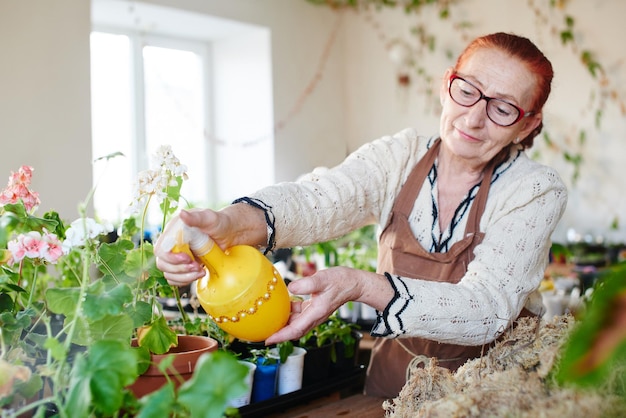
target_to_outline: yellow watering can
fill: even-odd
[[[244,341],[257,342],[263,341],[286,325],[290,312],[290,297],[285,283],[279,273],[268,259],[255,248],[245,245],[236,245],[224,251],[206,234],[194,227],[189,227],[178,218],[171,221],[179,224],[169,225],[166,231],[173,231],[173,242],[170,246],[173,252],[185,252],[205,265],[209,274],[197,281],[197,295],[200,303],[211,319],[222,329],[232,336]]]

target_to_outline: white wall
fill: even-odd
[[[558,169],[570,189],[570,199],[567,210],[555,235],[555,240],[564,241],[567,229],[573,227],[583,234],[602,235],[611,240],[626,241],[626,202],[622,163],[626,150],[626,109],[620,109],[616,102],[609,100],[600,129],[594,127],[594,113],[590,110],[589,95],[595,82],[569,47],[565,47],[551,31],[564,28],[563,11],[548,9],[548,24],[538,24],[535,14],[528,7],[529,2],[513,0],[463,0],[451,8],[451,20],[441,21],[432,7],[418,16],[407,17],[401,10],[387,11],[369,16],[365,13],[348,13],[344,29],[349,38],[350,49],[345,45],[346,112],[348,139],[351,149],[366,141],[384,134],[393,133],[406,126],[416,126],[428,135],[438,130],[437,105],[433,107],[420,91],[426,86],[413,84],[407,88],[399,87],[395,80],[395,71],[387,52],[386,43],[397,37],[410,42],[416,41],[409,31],[410,26],[419,23],[426,24],[429,31],[435,34],[439,48],[437,54],[425,54],[427,61],[422,63],[435,78],[432,87],[436,89],[445,69],[454,62],[441,51],[451,51],[454,59],[466,43],[462,33],[452,26],[462,18],[475,24],[463,34],[470,39],[481,34],[498,31],[514,32],[532,39],[544,52],[552,62],[555,72],[552,95],[544,110],[545,130],[563,146],[577,147],[575,142],[579,129],[586,129],[588,141],[583,148],[584,158],[578,183],[572,184],[573,165],[564,162],[561,152],[551,152],[539,138],[530,152],[540,151],[537,159]],[[574,17],[575,34],[582,42],[582,47],[592,51],[603,65],[623,103],[626,99],[626,58],[621,40],[626,38],[626,26],[622,23],[626,12],[626,2],[602,0],[570,0],[564,12]],[[610,231],[610,224],[616,216],[621,218],[619,231]],[[567,135],[574,142],[569,145],[564,142]]]
[[[91,156],[89,58],[89,2],[82,0],[0,0],[0,119],[0,187],[4,187],[11,171],[17,171],[22,164],[32,165],[35,169],[32,188],[40,194],[42,212],[53,209],[74,220],[78,214],[78,202],[84,200],[91,186]]]
[[[346,156],[343,107],[343,63],[341,37],[334,43],[323,74],[312,94],[307,95],[306,90],[316,75],[318,62],[332,33],[337,17],[330,9],[313,6],[303,0],[150,0],[145,2],[164,6],[177,7],[269,27],[271,32],[274,109],[274,116],[276,124],[274,168],[276,181],[291,180],[319,165],[335,165]]]
[[[178,7],[270,27],[271,33],[274,109],[274,117],[279,128],[276,133],[275,176],[278,181],[290,180],[318,165],[333,166],[358,145],[384,134],[393,133],[407,126],[416,126],[430,134],[437,130],[436,106],[425,106],[430,102],[418,93],[418,87],[398,88],[384,42],[399,35],[409,39],[409,19],[400,10],[374,14],[378,30],[361,15],[346,12],[341,17],[325,7],[313,6],[302,0],[149,0],[155,4]],[[69,218],[90,188],[89,30],[90,26],[89,2],[84,0],[0,0],[0,128],[0,182],[23,163],[35,166],[34,189],[41,193],[42,209],[54,208]],[[571,191],[570,203],[556,238],[561,240],[567,227],[575,226],[583,232],[605,235],[614,216],[626,214],[620,158],[625,151],[626,117],[609,105],[601,130],[593,129],[592,117],[584,113],[591,82],[573,54],[544,29],[537,26],[527,2],[512,0],[464,0],[452,8],[453,19],[465,17],[477,25],[467,30],[469,37],[496,30],[513,31],[534,39],[554,63],[556,74],[553,94],[546,109],[546,122],[555,133],[567,132],[580,123],[590,126],[580,182]],[[586,47],[596,53],[599,60],[605,64],[623,98],[626,78],[622,39],[626,38],[626,28],[621,21],[626,12],[626,2],[603,0],[571,0],[567,4]],[[465,41],[449,23],[442,22],[430,11],[421,16],[446,49],[457,55]],[[556,156],[542,150],[541,159],[555,165],[566,181],[570,182],[571,168]],[[446,56],[437,56],[424,65],[440,76],[450,62]],[[320,73],[318,67],[338,18],[340,23],[339,33],[329,50],[328,60]],[[626,227],[619,230],[619,239],[626,240]]]

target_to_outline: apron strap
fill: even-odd
[[[424,179],[426,179],[437,157],[441,142],[441,138],[437,138],[431,147],[413,169],[401,189],[396,199],[392,209],[392,213],[396,211],[402,214],[408,218],[417,197],[423,185]],[[466,226],[465,235],[479,232],[480,219],[484,211],[488,197],[489,187],[496,164],[499,158],[493,158],[486,167],[483,178],[478,192],[472,205]]]

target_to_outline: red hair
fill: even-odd
[[[517,59],[523,63],[535,77],[536,82],[531,109],[534,113],[541,112],[541,111],[549,96],[551,91],[551,83],[554,75],[552,65],[542,52],[538,49],[536,45],[528,39],[524,37],[507,33],[499,32],[477,38],[471,42],[459,56],[454,68],[455,71],[462,66],[467,59],[477,50],[483,48],[491,49],[496,48]],[[534,137],[540,133],[543,123],[541,123],[538,127],[525,138],[521,143],[526,149],[532,146]]]

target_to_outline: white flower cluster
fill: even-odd
[[[149,199],[154,196],[160,204],[167,196],[167,190],[169,186],[177,186],[176,177],[182,176],[184,180],[187,179],[187,167],[181,163],[172,151],[171,146],[167,145],[163,145],[158,148],[156,152],[152,157],[152,165],[159,168],[145,170],[139,173],[133,198],[130,205],[130,213],[140,213],[145,207]],[[170,202],[172,207],[176,206],[179,202],[174,201]]]
[[[66,238],[62,244],[64,253],[67,254],[73,247],[84,246],[89,239],[93,239],[99,236],[113,231],[114,228],[112,224],[108,222],[103,224],[97,222],[91,218],[79,218],[72,222],[69,228],[65,231]]]

